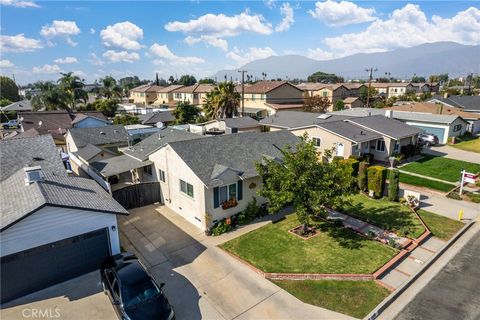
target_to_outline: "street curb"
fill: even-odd
[[[475,220],[470,222],[466,225],[451,238],[431,259],[427,261],[421,269],[406,282],[402,284],[399,288],[393,292],[373,310],[363,319],[370,320],[374,320],[388,307],[407,289],[433,264],[436,260],[460,238],[476,221]]]

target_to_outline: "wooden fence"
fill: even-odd
[[[146,183],[142,183],[130,185],[112,192],[113,198],[117,201],[124,207],[127,209],[131,209],[148,205],[161,201],[160,186],[160,182],[148,182]]]

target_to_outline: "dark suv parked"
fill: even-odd
[[[109,257],[102,263],[100,271],[104,292],[108,295],[117,314],[123,320],[151,319],[160,320],[170,320],[175,319],[173,307],[169,303],[162,290],[164,283],[159,286],[148,273],[136,256],[130,253],[124,253]]]

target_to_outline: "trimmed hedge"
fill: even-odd
[[[381,166],[372,166],[367,169],[367,178],[368,190],[372,190],[375,198],[380,198],[383,196],[386,178],[386,174],[387,172],[385,167]]]
[[[335,162],[339,162],[345,159],[344,158],[343,156],[334,156],[332,160],[332,162],[337,163]]]
[[[368,162],[363,161],[359,163],[359,169],[357,179],[359,191],[367,191],[367,171],[369,164]]]
[[[399,187],[399,170],[397,169],[390,169],[389,172],[389,178],[388,195],[388,199],[391,201],[398,201]]]

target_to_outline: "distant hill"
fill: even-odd
[[[267,79],[276,78],[298,78],[305,79],[309,75],[318,71],[332,73],[350,79],[363,79],[367,78],[366,68],[373,67],[378,69],[374,76],[380,77],[384,76],[385,72],[390,72],[391,76],[404,79],[410,78],[414,75],[427,77],[432,74],[447,73],[452,77],[463,76],[469,73],[480,73],[480,45],[474,46],[463,45],[453,42],[434,42],[408,48],[402,48],[386,52],[362,54],[357,54],[337,59],[320,61],[312,59],[299,55],[293,55],[275,56],[250,62],[239,68],[247,70],[249,75],[262,79],[262,72],[267,73]],[[239,79],[239,74],[236,70],[220,70],[213,76],[220,80],[226,75],[234,80]]]

